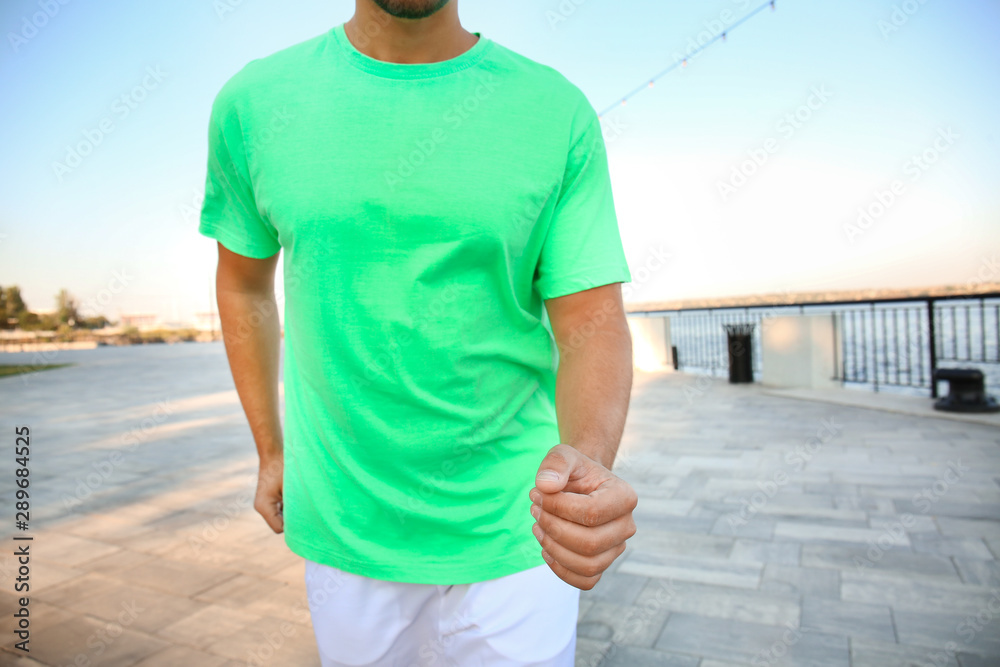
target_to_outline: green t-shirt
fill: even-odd
[[[365,56],[348,40],[343,26],[249,63],[226,82],[211,107],[206,192],[198,230],[238,254],[261,259],[284,250],[284,539],[299,556],[372,578],[418,583],[457,584],[496,578],[542,564],[527,495],[544,454],[560,441],[554,402],[558,356],[543,300],[631,279],[619,234],[600,122],[585,95],[561,74],[481,36],[469,50],[446,61],[416,64],[388,63]]]

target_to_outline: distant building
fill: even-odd
[[[158,323],[158,315],[155,313],[133,313],[131,314],[121,314],[120,319],[120,327],[133,326],[140,330],[148,329],[156,327]]]

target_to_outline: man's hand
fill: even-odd
[[[264,519],[272,530],[276,533],[282,533],[284,528],[283,513],[283,454],[278,454],[260,462],[260,466],[254,508]]]
[[[535,486],[529,493],[532,501],[531,512],[536,521],[533,530],[542,547],[542,556],[556,575],[572,586],[585,590],[593,588],[604,572],[626,548],[625,541],[637,532],[632,513],[637,504],[637,495],[632,487],[598,462],[568,444],[558,444],[550,450],[540,465]]]

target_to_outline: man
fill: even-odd
[[[218,241],[217,295],[227,356],[261,461],[255,508],[305,563],[310,610],[323,665],[572,665],[579,591],[592,588],[634,535],[634,489],[610,472],[624,427],[632,379],[631,340],[623,311],[620,284],[631,280],[617,226],[600,123],[585,96],[561,74],[460,26],[456,0],[357,0],[353,18],[321,35],[251,62],[226,82],[212,105],[206,190],[199,231]],[[273,278],[279,250],[284,250],[284,432],[278,409],[279,328]]]

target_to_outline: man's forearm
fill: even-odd
[[[556,408],[561,442],[571,445],[611,470],[620,443],[627,415],[632,383],[632,345],[630,333],[626,325],[621,326],[605,325],[592,332],[570,348],[560,348],[556,393]]]
[[[283,438],[279,413],[278,384],[280,325],[274,293],[246,292],[218,285],[217,290],[221,326],[228,358],[237,391],[253,435],[261,462],[265,463],[283,453]]]

